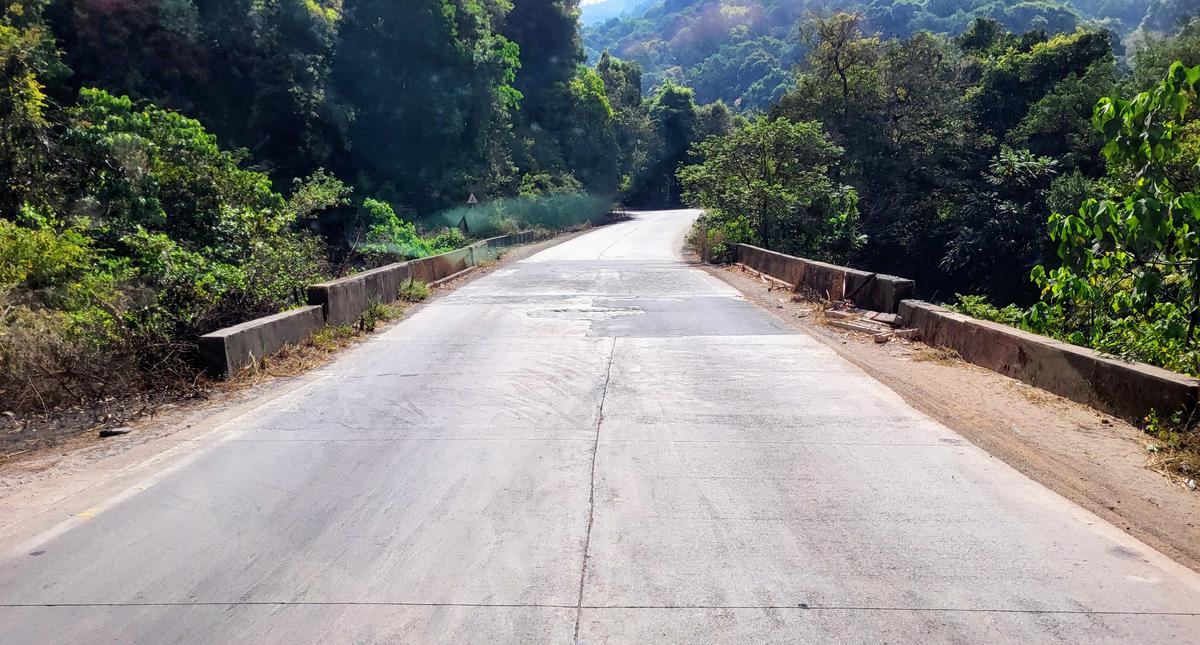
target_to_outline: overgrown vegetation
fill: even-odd
[[[599,221],[622,195],[665,205],[679,200],[674,171],[698,135],[728,130],[729,114],[696,106],[689,91],[677,87],[644,100],[639,67],[608,57],[594,68],[584,66],[574,4],[550,0],[499,2],[340,0],[96,2],[92,0],[18,0],[0,8],[0,401],[0,411],[46,410],[159,387],[185,387],[196,378],[195,339],[205,332],[300,304],[307,284],[390,261],[449,251],[479,236]],[[479,206],[463,206],[473,194]]]
[[[696,146],[704,162],[680,171],[693,203],[708,208],[704,248],[717,257],[730,242],[750,242],[799,255],[845,261],[860,268],[915,277],[928,297],[960,292],[957,310],[1183,372],[1199,375],[1200,301],[1196,243],[1200,140],[1195,99],[1200,60],[1200,20],[1189,23],[1174,36],[1152,40],[1130,58],[1130,72],[1119,74],[1110,32],[1085,30],[1051,37],[1041,32],[1013,34],[997,21],[977,20],[955,40],[925,33],[888,41],[866,31],[863,16],[841,14],[810,20],[802,29],[810,50],[796,77],[796,87],[773,105],[767,118]],[[813,146],[790,141],[783,147],[802,156],[780,182],[771,179],[787,158],[764,133],[768,122],[779,132],[807,124],[835,155],[801,154]],[[856,217],[827,217],[828,213],[851,214],[847,207],[813,212],[813,203],[850,204]],[[799,198],[829,190],[846,200]],[[738,150],[735,163],[724,162],[725,151]]]
[[[1104,153],[1109,170],[1100,199],[1088,198],[1076,213],[1054,213],[1050,219],[1050,236],[1057,242],[1061,267],[1036,267],[1032,274],[1042,291],[1042,301],[1034,305],[1027,318],[1032,326],[1075,342],[1191,374],[1200,374],[1200,197],[1200,123],[1195,97],[1200,85],[1200,64],[1189,68],[1176,61],[1156,86],[1129,99],[1105,96],[1095,108],[1094,124],[1105,135]]]

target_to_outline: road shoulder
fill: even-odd
[[[774,289],[757,277],[735,268],[701,265],[706,271],[737,289],[747,298],[796,328],[826,345],[901,396],[906,402],[1042,485],[1072,501],[1189,568],[1200,572],[1200,497],[1146,467],[1145,445],[1151,440],[1139,429],[1095,410],[969,364],[948,353],[917,343],[896,340],[880,346],[867,336],[825,326],[820,308],[811,303],[793,302],[789,291]]]
[[[207,399],[177,401],[130,424],[130,434],[98,440],[95,430],[84,429],[0,462],[0,546],[15,533],[26,534],[48,528],[151,475],[187,459],[210,438],[271,401],[296,393],[317,380],[314,369],[337,359],[346,351],[398,325],[426,304],[484,275],[594,229],[565,233],[537,243],[515,247],[498,260],[438,286],[428,301],[414,306],[372,333],[357,337],[333,351],[288,364],[278,371],[268,370],[233,383],[213,387]]]

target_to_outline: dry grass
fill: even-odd
[[[1175,449],[1166,449],[1158,448],[1148,454],[1147,467],[1166,476],[1171,481],[1194,491],[1200,488],[1200,446],[1193,446],[1189,448]]]
[[[1161,473],[1174,482],[1182,485],[1193,491],[1200,488],[1200,420],[1193,415],[1186,418],[1181,413],[1168,418],[1161,418],[1152,412],[1145,421],[1143,429],[1153,439],[1145,445],[1148,454],[1147,467]]]
[[[912,352],[910,357],[912,361],[929,362],[944,364],[958,363],[963,360],[959,354],[953,349],[943,347],[924,345],[922,344]]]

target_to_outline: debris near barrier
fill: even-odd
[[[911,341],[919,337],[916,329],[901,328],[901,322],[896,314],[868,310],[855,307],[848,301],[841,301],[824,310],[824,314],[830,326],[840,329],[870,335],[877,344],[886,343],[895,338]]]

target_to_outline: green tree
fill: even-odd
[[[349,149],[339,156],[335,169],[341,176],[355,177],[357,189],[421,211],[433,211],[463,201],[471,187],[482,183],[494,187],[509,181],[506,143],[510,113],[517,107],[521,94],[512,86],[519,63],[517,46],[494,31],[505,11],[496,3],[458,3],[447,0],[415,0],[407,3],[384,0],[347,0],[333,72],[335,89],[353,109],[348,127]]]
[[[51,106],[45,82],[62,76],[64,71],[58,59],[52,36],[42,22],[41,14],[45,3],[40,0],[32,0],[25,3],[7,3],[0,19],[0,182],[0,216],[14,217],[21,204],[28,202],[43,205],[52,200],[53,184],[45,179],[59,170],[54,166]]]
[[[727,136],[710,138],[696,145],[696,152],[705,162],[684,167],[679,173],[689,204],[706,209],[709,225],[725,232],[728,242],[749,242],[790,253],[837,261],[844,260],[863,240],[857,229],[857,196],[853,188],[836,182],[832,172],[842,156],[842,149],[832,142],[817,121],[793,123],[785,119],[758,118]],[[751,233],[752,237],[738,237],[738,232]]]
[[[649,116],[654,128],[657,150],[652,152],[644,174],[638,178],[638,184],[633,187],[634,200],[651,205],[675,205],[681,202],[681,188],[676,173],[688,159],[690,147],[694,140],[696,113],[694,94],[690,89],[668,82],[659,91],[649,104]]]
[[[770,112],[795,122],[817,119],[846,153],[840,172],[858,190],[863,228],[869,240],[854,259],[856,264],[875,271],[901,271],[933,289],[945,287],[948,277],[938,265],[953,234],[952,209],[986,163],[962,99],[969,82],[962,75],[962,59],[953,44],[944,38],[922,33],[902,40],[881,41],[858,30],[859,22],[849,15],[828,24],[807,27],[819,56],[807,59],[797,75],[796,86]]]
[[[1197,126],[1196,93],[1200,85],[1200,66],[1190,68],[1176,62],[1157,86],[1130,99],[1106,96],[1095,108],[1094,124],[1107,140],[1104,151],[1112,173],[1112,193],[1108,198],[1086,200],[1076,214],[1054,214],[1050,220],[1051,237],[1058,244],[1061,268],[1036,267],[1032,274],[1044,296],[1030,311],[1030,324],[1075,342],[1195,374],[1200,373],[1200,195],[1194,189],[1200,182],[1200,130]]]

